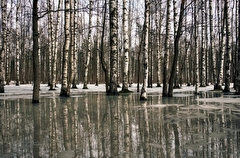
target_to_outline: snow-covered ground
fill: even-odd
[[[29,97],[32,95],[33,89],[33,85],[31,84],[23,84],[19,86],[16,86],[13,84],[9,85],[6,85],[5,88],[5,93],[0,93],[0,99],[7,98],[14,98],[25,97]],[[88,84],[88,89],[83,89],[83,84],[79,84],[78,86],[77,84],[78,89],[71,89],[71,94],[85,93],[90,92],[100,92],[105,93],[105,84],[99,84],[99,86],[95,86],[94,84]],[[56,91],[49,91],[49,86],[48,88],[47,84],[41,84],[40,87],[40,95],[43,96],[49,96],[54,95],[52,94],[59,95],[60,93],[61,86],[59,83],[57,86]],[[181,89],[174,89],[174,93],[187,92],[194,92],[195,88],[196,87],[183,85]],[[156,87],[155,83],[153,86],[153,88],[147,88],[147,93],[162,93],[162,87]],[[201,92],[206,91],[204,92],[213,90],[213,85],[209,85],[211,86],[203,87],[199,87],[199,91]],[[138,93],[137,90],[137,84],[133,84],[132,87],[129,87],[129,90],[133,91],[134,93]],[[231,88],[231,92],[233,92],[236,90],[232,89]],[[120,88],[117,90],[119,91],[122,89]],[[141,88],[142,84],[141,86],[140,84],[140,90]],[[174,95],[178,95],[180,94],[176,94]]]

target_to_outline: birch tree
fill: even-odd
[[[198,38],[198,24],[199,26],[197,19],[198,18],[197,13],[197,6],[198,2],[197,4],[196,0],[194,2],[194,13],[193,18],[195,26],[194,31],[194,43],[195,59],[195,67],[194,72],[195,80],[194,78],[195,90],[195,94],[199,94],[199,50],[198,45],[199,47]]]
[[[169,81],[169,85],[168,96],[171,97],[173,96],[173,82],[175,78],[176,72],[177,72],[176,70],[178,66],[177,65],[178,58],[179,52],[179,42],[182,32],[181,34],[182,29],[183,17],[184,13],[184,9],[185,1],[187,0],[181,0],[180,14],[179,16],[178,25],[175,38],[174,39],[174,57],[172,66],[171,73]]]
[[[206,72],[205,67],[206,63],[205,56],[205,50],[206,50],[204,42],[205,39],[204,38],[205,29],[205,25],[207,25],[207,22],[205,20],[205,10],[206,8],[204,6],[204,0],[201,0],[200,5],[201,3],[201,22],[202,20],[201,25],[201,50],[200,54],[201,56],[200,60],[201,58],[201,68],[200,66],[201,74],[200,83],[200,87],[205,87],[206,85]]]
[[[150,14],[149,16],[150,6],[150,2],[149,0],[145,0],[145,5],[144,22],[144,29],[143,27],[144,33],[143,50],[143,84],[141,89],[140,100],[147,100],[147,92],[148,76],[148,41],[149,37],[148,39],[149,33],[149,22]]]
[[[234,93],[239,94],[240,94],[240,67],[238,64],[237,71],[236,86],[236,92]],[[239,10],[240,5],[240,1],[238,1],[238,8],[237,6],[238,10],[238,25],[237,23],[238,27],[238,39],[240,36],[240,8]],[[240,41],[239,39],[237,45],[238,45],[237,49],[238,47],[237,52],[237,63],[240,64]]]
[[[160,21],[161,23],[162,18],[161,14],[162,8],[161,10],[161,5],[158,5],[162,3],[162,0],[160,0],[160,2],[157,1],[159,0],[155,0],[156,13],[155,18],[156,32],[157,36],[156,34],[157,50],[157,87],[161,87],[161,40],[160,36],[162,27]],[[158,9],[160,6],[160,12]]]
[[[19,64],[21,51],[20,46],[20,23],[19,19],[21,8],[21,4],[22,6],[21,0],[19,0],[16,6],[16,15],[15,13],[16,17],[16,86],[19,86],[20,84],[20,73],[19,75],[20,69],[20,62]]]
[[[1,14],[2,18],[2,37],[0,55],[0,93],[4,93],[5,91],[4,87],[5,81],[5,65],[4,61],[6,49],[6,45],[7,29],[7,1],[5,0],[1,0],[1,8],[2,16]]]
[[[96,44],[97,42],[96,47],[97,47],[96,50],[97,48],[96,53],[96,81],[95,86],[98,86],[99,85],[100,69],[100,64],[99,66],[100,61],[99,57],[100,53],[99,55],[100,51],[100,27],[99,29],[100,25],[100,3],[98,0],[97,5],[97,31]]]
[[[76,42],[77,38],[76,33],[77,17],[76,18],[77,13],[76,15],[77,6],[77,2],[76,0],[72,0],[72,4],[73,8],[72,6],[71,19],[71,56],[72,62],[71,60],[72,66],[71,64],[72,69],[71,67],[72,73],[71,71],[72,78],[71,76],[72,84],[72,88],[76,89],[77,87],[77,46]]]
[[[33,63],[33,83],[34,81],[33,91],[32,102],[35,103],[39,103],[39,94],[40,84],[39,67],[39,48],[38,40],[39,36],[38,29],[38,0],[33,0],[32,20],[32,24],[33,42],[33,49],[32,53]]]
[[[52,60],[53,56],[54,42],[53,26],[52,15],[52,1],[50,0],[47,1],[48,13],[48,54],[49,52],[48,59],[48,65],[49,63],[48,69],[49,67],[48,72],[48,83],[50,87],[51,90],[53,87],[51,80],[52,82]]]
[[[64,19],[65,17],[64,30],[65,38],[64,42],[63,51],[62,68],[62,80],[60,96],[70,97],[70,86],[68,82],[69,82],[68,77],[68,70],[69,64],[68,59],[69,61],[70,44],[70,23],[70,1],[72,0],[65,0],[65,9],[64,14],[65,12]]]
[[[110,18],[110,86],[108,92],[109,95],[116,95],[118,94],[117,87],[118,66],[118,60],[117,62],[118,56],[118,35],[117,28],[118,30],[117,17],[118,19],[117,12],[117,0],[110,0],[109,10]]]
[[[53,57],[52,60],[52,78],[50,86],[50,90],[56,90],[56,86],[57,70],[57,59],[59,43],[59,33],[60,23],[59,25],[61,17],[61,12],[59,12],[61,11],[57,12],[57,16],[56,23],[54,29],[55,29],[54,34],[55,34],[54,39]],[[58,3],[58,10],[60,10],[62,5],[63,0],[59,0]]]
[[[85,52],[84,57],[84,80],[83,89],[88,89],[87,85],[88,79],[88,68],[90,59],[91,49],[91,39],[92,35],[91,37],[92,32],[91,34],[92,30],[92,20],[93,2],[92,0],[89,0],[89,21],[88,25],[89,23],[88,38],[88,45],[87,52]]]
[[[220,12],[221,8],[220,10],[220,4],[222,4],[218,1],[217,0],[216,7],[217,21],[219,30],[218,37],[219,38],[218,41],[219,47],[217,57],[219,58],[218,60],[218,64],[216,61],[217,73],[218,71],[217,76],[217,82],[214,86],[214,90],[224,90],[222,89],[223,81],[223,73],[224,57],[224,52],[222,51],[226,50],[223,48],[223,45],[224,41],[223,43],[224,37],[223,39],[224,34],[223,30],[224,26],[224,23],[222,19],[221,21],[222,17],[222,13]]]
[[[124,51],[123,64],[123,79],[122,92],[129,92],[128,87],[128,79],[129,63],[129,35],[128,30],[129,32],[128,25],[129,27],[128,21],[129,23],[128,18],[129,20],[128,15],[129,17],[128,13],[130,12],[128,12],[129,6],[128,8],[129,2],[128,0],[123,0],[123,41],[124,49],[123,47]]]
[[[167,8],[166,17],[166,33],[164,49],[165,49],[164,52],[163,70],[163,85],[162,96],[164,97],[168,96],[168,82],[167,84],[168,78],[168,65],[169,57],[170,41],[169,37],[170,27],[170,9],[171,5],[170,4],[170,0],[167,0],[167,6],[166,10]]]
[[[225,38],[224,42],[225,40],[224,46],[225,44],[225,52],[224,56],[225,64],[224,70],[225,68],[225,76],[224,74],[225,78],[225,86],[223,90],[225,92],[230,92],[230,61],[231,63],[230,58],[230,48],[229,44],[230,36],[230,31],[229,27],[230,23],[229,12],[229,4],[228,0],[224,0],[224,15],[223,19],[225,23],[224,34],[225,34]]]

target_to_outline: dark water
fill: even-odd
[[[32,105],[31,99],[12,99],[0,100],[0,157],[25,157],[65,157],[127,157],[134,158],[145,157],[158,158],[203,157],[210,158],[229,157],[234,158],[240,157],[240,103],[233,103],[221,102],[227,97],[215,92],[202,93],[200,96],[195,96],[190,93],[182,93],[174,94],[174,98],[162,98],[159,93],[150,94],[147,102],[139,102],[139,94],[134,93],[129,95],[107,96],[103,93],[90,93],[74,95],[70,98],[60,98],[58,95],[49,97],[48,96],[42,97],[40,105]],[[208,102],[208,100],[197,98],[214,98],[218,98],[220,102]]]

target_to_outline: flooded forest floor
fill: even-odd
[[[32,104],[32,91],[33,87],[29,84],[20,86],[10,85],[5,86],[5,93],[0,94],[0,157],[8,158],[27,157],[65,157],[63,158],[72,157],[82,158],[93,157],[124,157],[139,158],[143,157],[160,158],[174,158],[197,157],[215,158],[228,157],[236,158],[240,156],[240,95],[234,95],[234,91],[232,88],[230,93],[225,93],[218,91],[213,91],[213,86],[199,87],[200,95],[194,95],[194,87],[190,87],[184,86],[180,89],[174,89],[174,94],[172,98],[162,97],[162,87],[148,88],[148,100],[143,102],[139,100],[140,95],[137,91],[136,84],[129,88],[134,93],[124,94],[120,94],[117,96],[107,96],[105,92],[105,85],[102,84],[98,86],[88,85],[88,89],[82,89],[82,85],[78,85],[78,89],[71,89],[71,97],[67,98],[59,96],[60,90],[60,84],[56,91],[50,91],[46,84],[41,84],[40,100],[40,104]]]

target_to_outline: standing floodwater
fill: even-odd
[[[129,95],[107,96],[103,93],[82,93],[69,98],[51,97],[42,97],[39,105],[33,105],[30,99],[10,99],[0,100],[0,157],[109,157],[128,157],[132,158],[147,157],[171,158],[180,157],[240,157],[240,99],[233,96],[223,95],[217,92],[202,92],[199,97],[189,93],[177,93],[171,98],[162,98],[161,94],[155,93],[149,94],[147,102],[139,102],[139,94],[133,93]]]

